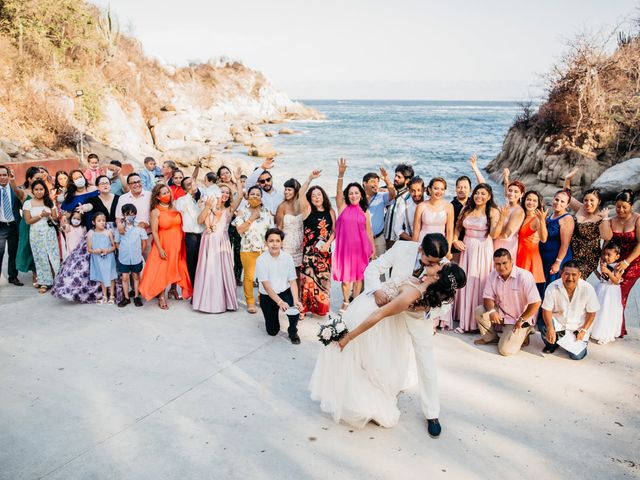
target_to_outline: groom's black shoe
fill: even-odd
[[[438,419],[436,418],[434,419],[427,419],[428,427],[428,431],[429,435],[433,438],[438,438],[441,433],[441,426]]]
[[[292,334],[294,335],[289,335],[289,336],[291,343],[296,345],[301,343],[300,337],[296,334]]]

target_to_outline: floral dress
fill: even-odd
[[[37,222],[30,225],[29,236],[29,241],[35,264],[39,284],[45,286],[52,286],[54,282],[54,276],[58,271],[60,267],[60,252],[58,247],[57,234],[55,228],[49,224],[47,217],[42,217]],[[47,211],[51,213],[51,208],[44,206],[32,206],[32,200],[27,200],[23,206],[23,210],[30,212],[32,217],[38,217],[43,211]]]
[[[586,280],[591,274],[597,268],[601,254],[600,241],[600,232],[599,228],[602,220],[595,222],[580,222],[574,215],[575,227],[570,245],[571,250],[573,253],[573,258],[579,262],[579,268],[581,272],[582,278]]]
[[[324,316],[329,312],[330,302],[331,274],[331,251],[324,252],[315,247],[319,240],[327,241],[333,230],[333,222],[330,212],[311,212],[304,222],[304,236],[302,265],[300,277],[301,299],[305,312],[309,312],[319,316]]]

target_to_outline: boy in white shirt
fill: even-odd
[[[264,316],[267,333],[273,337],[280,331],[279,316],[280,309],[286,313],[289,320],[288,336],[293,344],[300,344],[300,339],[297,333],[297,325],[302,307],[299,301],[295,267],[293,260],[290,254],[282,250],[282,242],[284,238],[284,232],[277,228],[271,228],[264,234],[268,249],[257,258],[255,273],[256,280],[259,282],[260,306]]]

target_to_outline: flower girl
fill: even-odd
[[[622,323],[623,313],[620,284],[622,280],[621,275],[615,274],[615,267],[620,256],[620,245],[614,241],[610,241],[604,246],[599,264],[595,272],[599,280],[595,288],[600,306],[595,318],[591,336],[599,344],[604,344],[614,341],[620,331]]]

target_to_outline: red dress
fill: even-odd
[[[624,310],[626,306],[628,296],[636,281],[640,276],[640,257],[638,257],[628,266],[623,275],[623,280],[620,284],[622,298],[623,312],[623,318],[620,337],[624,337],[626,334]],[[613,232],[613,240],[615,240],[621,245],[621,259],[625,259],[634,249],[638,241],[634,230],[627,232]]]
[[[158,234],[161,245],[166,254],[166,259],[161,259],[156,243],[153,244],[142,273],[140,288],[140,292],[146,300],[150,300],[160,294],[169,286],[174,283],[178,284],[181,288],[183,298],[190,298],[192,294],[192,287],[186,264],[186,253],[184,241],[184,234],[182,228],[182,218],[180,212],[157,206],[159,211],[158,226]]]
[[[545,283],[545,278],[541,256],[539,250],[539,237],[536,231],[531,228],[531,224],[535,217],[530,217],[529,221],[525,220],[519,231],[518,240],[518,247],[516,261],[516,265],[532,273],[536,283]]]

